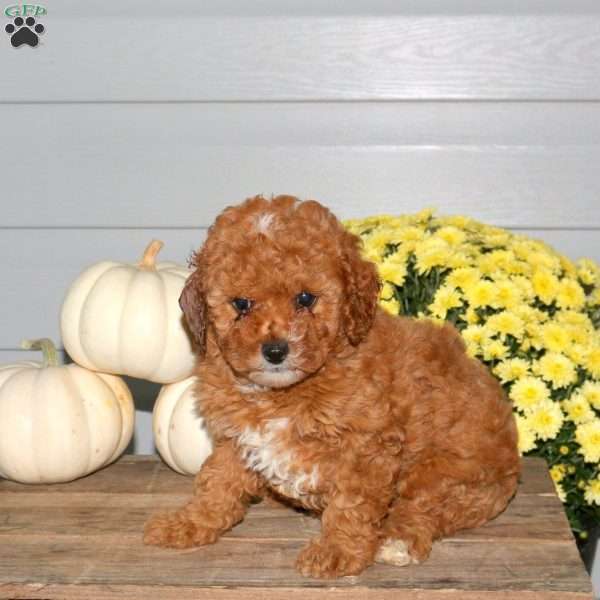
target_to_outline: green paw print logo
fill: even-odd
[[[23,4],[24,5],[12,5],[5,8],[4,13],[8,18],[13,18],[12,22],[7,24],[5,28],[6,33],[10,35],[10,41],[12,46],[16,48],[23,45],[27,45],[31,47],[37,46],[39,42],[39,35],[45,33],[45,28],[43,24],[37,21],[35,17],[47,14],[46,10],[43,6]]]

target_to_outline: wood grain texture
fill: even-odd
[[[273,3],[254,11],[239,1],[220,12],[217,0],[208,2],[208,8],[194,10],[190,1],[179,3],[176,10],[162,3],[131,6],[127,9],[116,3],[109,8],[98,1],[86,3],[84,12],[73,0],[56,0],[43,21],[47,29],[36,52],[1,52],[0,67],[4,75],[2,95],[4,101],[214,101],[458,99],[593,100],[600,98],[600,7],[590,2],[578,2],[573,13],[556,12],[555,4],[531,3],[527,10],[514,15],[507,11],[480,11],[473,2],[471,11],[439,9],[439,4],[429,0],[426,9],[392,9],[388,3],[384,14],[370,14],[368,2],[354,2],[354,12],[342,8],[340,1],[321,14],[312,8],[291,10],[269,10]]]
[[[153,510],[177,506],[189,491],[193,480],[174,473],[152,457],[125,457],[118,463],[71,484],[32,486],[0,481],[0,598],[80,598],[85,592],[99,598],[188,598],[196,591],[198,598],[281,598],[301,594],[302,598],[336,597],[343,592],[346,599],[387,598],[393,591],[394,597],[409,600],[528,598],[532,600],[591,598],[589,580],[584,572],[560,506],[541,460],[525,459],[523,480],[518,495],[501,518],[475,532],[465,532],[436,544],[430,560],[420,566],[401,568],[378,564],[359,576],[328,582],[301,578],[293,569],[294,558],[304,542],[319,531],[317,520],[268,500],[251,508],[245,522],[213,546],[176,552],[141,545],[142,524]]]
[[[0,148],[0,164],[7,174],[0,219],[1,227],[199,227],[209,225],[223,208],[254,194],[292,193],[303,198],[318,198],[344,219],[382,212],[405,213],[433,205],[446,213],[463,213],[492,224],[510,227],[600,228],[600,178],[596,166],[600,160],[600,103],[571,103],[319,103],[298,104],[89,104],[0,106],[4,142]]]

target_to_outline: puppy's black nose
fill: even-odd
[[[262,345],[262,353],[265,359],[270,363],[275,364],[279,364],[283,362],[288,354],[289,350],[288,342],[282,340],[281,341],[267,342]]]

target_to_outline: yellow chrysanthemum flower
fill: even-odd
[[[563,480],[567,473],[567,467],[563,464],[555,464],[549,471],[552,479],[555,483],[559,483]]]
[[[554,481],[554,485],[557,496],[562,503],[566,503],[567,499],[567,496],[562,484],[555,482]]]
[[[423,274],[428,273],[433,267],[445,265],[449,252],[449,245],[444,241],[438,238],[429,238],[418,244],[415,249],[416,265],[418,273]]]
[[[473,286],[478,282],[482,280],[482,274],[478,269],[470,267],[458,268],[453,270],[448,276],[446,280],[446,283],[454,287],[459,288],[465,291]]]
[[[544,382],[538,378],[531,376],[520,377],[511,387],[509,395],[512,400],[515,407],[525,412],[531,412],[537,406],[550,398],[550,391]]]
[[[550,322],[542,325],[540,334],[542,345],[548,350],[552,352],[563,352],[570,342],[570,336],[565,327],[553,322]]]
[[[442,286],[437,290],[432,303],[429,308],[433,316],[443,319],[445,319],[449,310],[462,306],[462,299],[460,294],[454,287],[448,286]]]
[[[518,339],[522,339],[524,332],[524,324],[521,318],[509,311],[503,311],[489,317],[487,321],[487,326],[491,331],[499,333],[503,339],[506,335],[511,335]]]
[[[526,360],[519,358],[513,358],[502,361],[493,368],[493,372],[499,377],[501,382],[504,383],[520,379],[528,375],[530,363]]]
[[[536,442],[536,435],[531,426],[528,419],[519,415],[515,415],[518,434],[518,449],[521,454],[527,453],[535,448]]]
[[[559,405],[551,400],[545,400],[533,408],[529,416],[531,427],[540,440],[554,439],[560,430],[563,424],[564,418],[563,414]]]
[[[521,291],[516,284],[507,279],[496,282],[496,295],[495,302],[498,307],[505,308],[509,310],[513,310],[521,304],[523,300]]]
[[[595,504],[600,505],[600,477],[598,477],[588,483],[585,489],[584,496],[585,500],[590,504]]]
[[[380,300],[388,300],[394,297],[395,290],[393,285],[385,281],[381,287],[379,296]]]
[[[509,352],[509,348],[504,345],[500,340],[489,340],[484,342],[481,346],[482,352],[483,357],[485,361],[491,361],[505,358]]]
[[[524,300],[528,301],[534,298],[535,292],[533,285],[530,278],[522,276],[516,276],[511,278],[512,283],[516,286]]]
[[[378,264],[378,272],[381,280],[389,282],[399,286],[403,284],[407,272],[406,263],[392,260],[385,260]]]
[[[490,306],[494,304],[496,297],[496,292],[494,284],[490,281],[486,280],[482,280],[465,290],[465,295],[470,305],[474,308]]]
[[[546,269],[539,269],[533,274],[532,283],[535,294],[539,297],[541,301],[548,305],[552,303],[555,300],[559,290],[559,282],[556,276],[552,274],[552,272]]]
[[[466,237],[466,233],[460,229],[456,227],[452,226],[444,226],[437,230],[434,234],[435,236],[440,238],[444,241],[451,246],[458,246],[464,241]]]
[[[587,400],[583,394],[575,394],[561,403],[568,420],[569,420],[577,424],[589,422],[595,418],[595,414]]]
[[[400,305],[398,301],[394,298],[392,299],[380,302],[380,304],[383,309],[390,314],[395,316],[400,313]]]
[[[478,266],[482,273],[489,275],[494,274],[497,272],[514,273],[513,267],[517,261],[513,252],[508,250],[495,250],[495,251],[488,253],[482,255],[478,262]]]
[[[594,407],[596,410],[600,410],[600,383],[595,383],[590,381],[586,381],[580,389],[581,394],[583,395],[590,405]]]
[[[588,353],[583,363],[586,370],[591,374],[594,379],[600,379],[600,348],[592,348]]]
[[[576,264],[577,276],[582,283],[586,285],[594,285],[598,280],[600,272],[596,264],[592,260],[588,259],[580,259]]]
[[[551,383],[552,387],[556,389],[564,387],[576,381],[577,375],[573,362],[563,355],[556,353],[546,353],[533,367],[533,371],[541,376],[545,380]]]
[[[558,306],[565,309],[578,309],[582,308],[585,302],[585,295],[583,290],[576,280],[564,278],[560,282],[558,292],[556,298]]]
[[[575,434],[575,439],[580,446],[579,453],[582,454],[586,462],[597,463],[600,459],[600,420],[596,419],[596,420],[578,425]]]

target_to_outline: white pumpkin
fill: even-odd
[[[183,381],[163,386],[157,398],[153,412],[153,427],[155,444],[161,456],[170,467],[180,473],[188,475],[196,474],[203,463],[212,451],[212,442],[205,426],[204,420],[198,411],[194,389],[197,382],[197,377],[191,377]]]
[[[170,383],[184,379],[192,374],[195,362],[190,339],[183,325],[183,316],[178,299],[191,270],[171,262],[155,263],[156,257],[164,243],[154,239],[147,248],[140,263],[132,264],[106,261],[95,264],[84,271],[70,286],[63,304],[61,314],[61,332],[65,349],[75,362],[87,368],[102,372],[126,375],[159,383]]]
[[[43,349],[44,362],[27,361],[0,367],[0,476],[24,483],[54,483],[70,481],[88,474],[116,460],[131,441],[134,425],[134,406],[131,394],[123,380],[116,376],[93,372],[75,364],[59,365],[55,349],[50,339],[23,343],[24,348]]]

